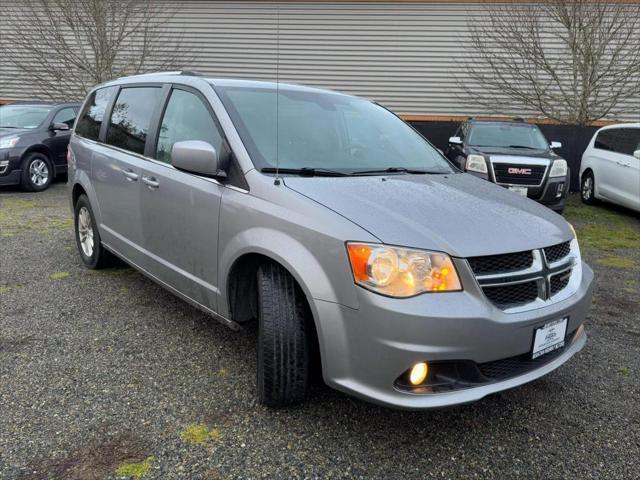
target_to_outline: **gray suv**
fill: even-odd
[[[252,81],[216,80],[178,72],[125,78],[96,87],[87,98],[75,126],[69,149],[70,195],[80,256],[89,269],[103,267],[117,256],[180,297],[235,329],[250,321],[258,320],[257,391],[261,403],[277,407],[303,401],[313,372],[319,371],[329,386],[386,406],[419,409],[465,403],[537,379],[563,364],[586,344],[584,321],[590,304],[593,273],[582,261],[574,231],[564,219],[543,206],[455,168],[429,142],[387,110],[367,100],[308,87]]]

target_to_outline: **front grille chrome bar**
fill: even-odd
[[[502,303],[495,305],[506,312],[526,309],[528,305],[536,303],[543,303],[558,295],[558,293],[568,286],[569,280],[559,291],[552,291],[552,279],[565,273],[570,278],[580,261],[579,251],[576,242],[574,251],[573,247],[566,256],[554,262],[548,262],[543,248],[531,250],[533,261],[530,267],[521,270],[486,274],[476,274],[475,278],[479,286],[489,298],[488,289],[492,289],[492,293],[496,293],[495,289],[502,287],[509,290],[509,287],[532,282],[536,282],[537,290],[537,297],[524,302],[514,299],[514,303]],[[536,293],[532,292],[531,298]]]

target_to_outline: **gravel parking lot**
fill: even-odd
[[[640,465],[640,219],[627,211],[611,207],[584,207],[573,197],[566,213],[577,229],[585,257],[596,271],[595,302],[587,323],[588,346],[568,364],[537,382],[455,409],[414,413],[385,410],[318,385],[306,405],[288,410],[270,410],[256,404],[254,392],[256,326],[234,333],[125,266],[97,272],[84,269],[76,251],[65,185],[58,183],[44,193],[30,194],[4,188],[0,193],[0,479],[188,478],[193,479],[262,478],[416,478],[639,478]]]

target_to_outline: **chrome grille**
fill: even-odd
[[[570,252],[570,242],[565,242],[550,247],[544,248],[545,257],[548,263],[552,263],[556,262],[567,256]]]
[[[495,162],[493,165],[494,174],[497,183],[515,185],[537,186],[541,184],[544,178],[546,166],[542,165],[526,165],[506,163],[499,163]]]
[[[551,276],[550,281],[550,294],[554,295],[564,289],[568,285],[571,275],[572,270],[568,270],[568,271],[558,274]]]
[[[523,307],[537,301],[545,301],[562,291],[569,285],[574,268],[579,259],[577,254],[571,254],[571,241],[535,250],[480,257],[472,257],[468,259],[468,263],[485,295],[497,307],[506,311],[516,308]]]
[[[528,282],[504,285],[504,286],[485,287],[483,290],[486,296],[497,306],[501,308],[507,308],[526,304],[535,301],[538,296],[538,286],[537,281],[533,280]]]
[[[474,257],[467,259],[475,275],[479,275],[493,273],[515,271],[529,268],[533,262],[533,255],[531,251],[525,251],[523,252],[511,253],[507,254],[486,256]]]

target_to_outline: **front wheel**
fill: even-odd
[[[76,241],[81,258],[85,265],[91,269],[97,269],[111,266],[114,262],[114,256],[102,246],[99,233],[93,212],[88,199],[86,195],[81,195],[77,201],[74,210],[74,224]]]
[[[595,181],[593,173],[590,170],[583,175],[581,183],[581,198],[584,203],[589,205],[593,205],[596,201],[595,196]]]
[[[35,192],[42,191],[48,188],[53,178],[53,169],[50,160],[43,154],[35,152],[28,155],[24,160],[22,169],[21,180],[22,187],[26,190]]]
[[[259,268],[257,276],[259,333],[257,368],[257,389],[260,403],[272,407],[281,407],[301,403],[304,399],[309,385],[310,333],[307,327],[308,309],[305,296],[292,276],[282,266],[272,263],[267,263]]]

